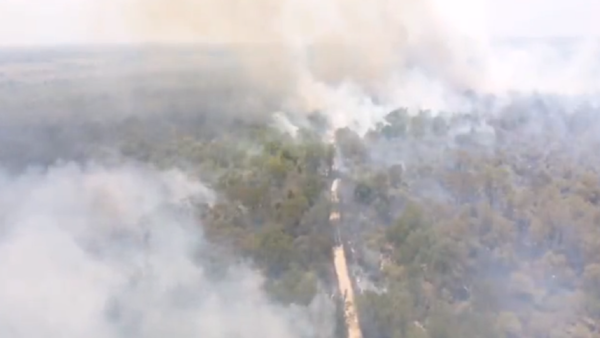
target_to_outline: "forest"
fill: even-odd
[[[195,205],[197,221],[207,239],[227,253],[223,258],[250,260],[267,278],[264,288],[275,303],[306,305],[320,292],[336,295],[335,274],[332,265],[332,251],[336,238],[330,223],[332,180],[340,178],[342,239],[349,249],[348,256],[356,289],[360,323],[365,338],[590,338],[600,336],[600,169],[598,108],[583,105],[571,110],[550,97],[518,97],[500,109],[461,113],[412,112],[400,106],[362,136],[347,127],[335,130],[332,144],[324,133],[330,129],[326,115],[316,112],[303,116],[294,134],[276,126],[267,114],[256,114],[261,105],[244,115],[243,105],[227,105],[228,114],[215,114],[215,107],[183,101],[161,88],[145,91],[139,88],[133,94],[151,97],[156,114],[131,115],[120,118],[92,119],[52,116],[43,122],[21,115],[0,126],[5,132],[1,133],[0,161],[5,169],[19,172],[30,166],[44,167],[58,161],[113,163],[130,159],[164,169],[176,167],[206,183],[217,195],[216,203]],[[87,107],[102,99],[112,102],[109,96],[69,92],[63,94],[39,98],[34,107]],[[338,309],[337,337],[345,337],[342,310]],[[9,90],[34,84],[12,84]],[[6,99],[3,110],[15,108]]]

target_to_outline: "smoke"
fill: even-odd
[[[120,4],[104,5],[102,13],[110,13],[121,18],[120,24],[128,31],[131,41],[174,44],[197,43],[218,46],[231,52],[242,66],[237,76],[257,88],[268,89],[281,97],[281,110],[291,113],[319,111],[328,116],[333,127],[351,127],[362,134],[383,118],[385,113],[400,106],[413,110],[428,109],[433,111],[470,112],[474,110],[479,96],[491,94],[498,97],[509,97],[515,92],[540,92],[570,96],[594,96],[600,87],[597,63],[598,45],[596,41],[578,41],[572,46],[558,46],[554,42],[525,45],[499,43],[487,35],[483,22],[486,12],[482,2],[464,0],[451,11],[444,3],[432,0],[317,1],[279,0],[244,1],[230,0],[131,0]],[[104,23],[94,33],[100,36],[109,34]],[[465,96],[466,92],[475,94],[476,98]]]
[[[550,40],[538,41],[524,45],[504,43],[496,45],[494,49],[490,51],[489,66],[497,83],[497,91],[501,92],[514,91],[525,93],[537,92],[559,94],[566,96],[590,96],[597,95],[600,90],[600,83],[598,76],[600,69],[600,65],[597,61],[600,50],[600,44],[598,40],[586,39],[571,41]]]
[[[101,58],[51,65],[62,75],[48,86],[46,71],[24,77],[9,61],[2,66],[3,79],[8,81],[2,93],[2,113],[26,121],[21,124],[2,123],[3,138],[20,142],[3,142],[2,160],[24,157],[23,162],[32,162],[31,157],[49,157],[44,164],[54,161],[60,153],[97,134],[112,141],[112,124],[81,129],[76,119],[103,120],[108,115],[154,114],[149,133],[158,139],[170,137],[160,123],[178,116],[246,116],[257,121],[260,110],[276,111],[275,126],[294,135],[298,128],[286,113],[301,115],[317,110],[327,116],[333,129],[347,126],[363,135],[397,107],[466,113],[481,108],[477,95],[492,94],[512,103],[511,92],[540,92],[593,99],[600,87],[597,60],[598,44],[594,41],[565,46],[550,42],[524,46],[516,43],[498,44],[484,36],[466,34],[444,18],[438,3],[424,0],[251,0],[124,0],[93,5],[93,41],[111,41],[111,35],[127,31],[125,42],[169,44],[172,48],[194,42],[208,48],[198,49],[195,58],[162,58],[153,50],[109,62]],[[193,337],[255,336],[293,338],[332,336],[332,304],[318,296],[309,308],[275,306],[262,290],[262,276],[248,265],[215,258],[215,249],[202,238],[201,224],[193,217],[189,203],[211,203],[211,191],[177,171],[161,172],[134,165],[112,167],[93,165],[59,164],[44,170],[0,175],[0,334],[11,337]],[[446,140],[427,144],[419,142],[386,143],[382,151],[369,149],[374,160],[407,163],[409,171],[419,164],[442,158]],[[418,178],[422,194],[449,196],[434,179]],[[87,158],[89,154],[78,148],[68,157]],[[543,131],[538,117],[526,126]],[[67,114],[64,120],[39,121],[59,114]],[[535,105],[526,103],[516,108],[528,111]],[[488,109],[505,112],[506,103]],[[26,82],[32,87],[12,86]],[[467,134],[457,129],[449,134]],[[494,144],[500,136],[492,133]],[[183,117],[178,124],[189,124]],[[517,141],[510,146],[519,149]]]
[[[147,43],[197,43],[222,47],[233,53],[244,67],[238,75],[240,79],[251,79],[256,86],[272,88],[286,88],[281,94],[287,96],[282,108],[289,111],[326,111],[343,109],[329,99],[349,85],[357,87],[365,98],[378,97],[392,104],[397,104],[398,88],[409,89],[412,82],[438,83],[453,90],[480,89],[487,87],[485,74],[469,65],[474,44],[453,31],[443,18],[435,4],[429,1],[406,0],[346,1],[335,0],[283,1],[265,0],[248,2],[231,0],[222,1],[206,0],[154,0],[146,1],[132,0],[125,3],[103,5],[97,17],[102,19],[95,33],[100,36],[109,35],[108,13],[121,18],[120,24],[126,27],[132,41]],[[419,86],[421,101],[435,101],[428,96],[440,97],[438,93],[428,94]],[[416,94],[413,88],[407,96]]]
[[[62,163],[43,171],[31,170],[16,176],[0,175],[0,213],[2,225],[0,239],[0,335],[14,338],[53,337],[199,337],[329,337],[331,332],[332,305],[318,297],[308,308],[278,306],[272,303],[262,291],[262,277],[248,265],[216,257],[214,248],[202,238],[201,226],[191,212],[191,204],[210,203],[214,198],[210,190],[176,170],[164,172],[133,164],[111,167],[90,164],[83,166]],[[218,266],[219,274],[214,271],[215,261],[226,266]]]

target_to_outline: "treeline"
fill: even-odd
[[[483,115],[436,117],[424,113],[413,116],[401,110],[390,113],[386,121],[362,138],[348,130],[338,131],[338,141],[348,170],[343,194],[345,227],[352,229],[353,261],[366,272],[360,278],[373,282],[359,295],[359,308],[365,337],[449,338],[462,337],[537,337],[541,338],[594,337],[599,336],[600,304],[600,190],[599,163],[596,149],[598,122],[587,109],[568,114],[553,107],[542,108],[511,106],[495,117]]]
[[[138,161],[167,170],[176,167],[197,178],[216,192],[217,198],[213,205],[197,205],[198,226],[202,228],[204,236],[219,249],[219,254],[206,259],[214,260],[210,272],[217,275],[234,260],[243,260],[260,270],[266,278],[265,289],[274,301],[285,304],[308,305],[318,293],[336,293],[334,269],[330,260],[334,238],[329,224],[330,208],[329,194],[335,151],[334,146],[323,141],[323,135],[317,132],[324,122],[319,118],[310,119],[306,128],[300,129],[294,137],[270,125],[268,120],[206,113],[193,113],[185,112],[166,115],[132,116],[118,120],[94,120],[85,118],[66,121],[61,119],[40,122],[21,120],[10,121],[19,127],[0,137],[8,141],[0,149],[0,159],[5,167],[17,171],[25,170],[29,166],[47,167],[57,161],[116,163],[123,161]],[[343,304],[337,299],[337,336],[344,337]]]
[[[217,202],[210,207],[199,207],[199,216],[206,238],[227,248],[230,254],[250,260],[268,276],[266,288],[273,298],[284,303],[308,304],[319,291],[333,292],[333,269],[331,265],[331,253],[333,242],[332,230],[329,224],[330,205],[329,192],[333,162],[335,155],[333,145],[322,142],[321,136],[304,128],[294,137],[269,126],[238,121],[230,125],[228,132],[209,137],[200,130],[204,128],[199,123],[197,131],[185,132],[181,128],[166,142],[147,143],[144,129],[139,129],[137,134],[131,133],[123,138],[124,142],[119,147],[127,157],[150,162],[162,168],[183,167],[191,174],[196,175],[218,193]]]
[[[198,222],[208,239],[234,257],[250,261],[267,276],[266,289],[275,301],[307,305],[320,290],[335,292],[331,252],[334,240],[329,221],[330,208],[329,193],[334,158],[338,162],[341,174],[342,220],[344,241],[350,244],[350,260],[357,285],[360,318],[365,338],[457,338],[482,337],[585,338],[598,336],[600,315],[600,163],[600,127],[594,107],[584,107],[568,113],[554,105],[523,100],[506,107],[498,114],[411,114],[401,109],[390,113],[384,121],[362,136],[346,128],[335,131],[336,149],[322,139],[323,118],[314,118],[294,137],[269,126],[266,119],[242,118],[195,112],[190,106],[172,108],[183,112],[94,121],[87,119],[41,123],[29,120],[2,124],[0,159],[7,167],[20,171],[31,162],[46,166],[56,159],[82,161],[119,161],[125,158],[151,163],[162,168],[178,167],[198,177],[216,191],[218,198],[213,206],[198,206]]]
[[[336,132],[336,144],[343,177],[341,186],[344,241],[350,244],[350,257],[359,291],[359,313],[365,337],[451,338],[458,337],[594,337],[599,333],[596,322],[600,317],[600,269],[598,225],[600,218],[596,123],[585,109],[570,115],[559,111],[526,112],[530,105],[512,106],[496,116],[474,115],[433,116],[426,111],[413,116],[403,109],[395,111],[363,137],[345,128]],[[304,129],[295,138],[263,124],[239,122],[226,134],[208,136],[198,128],[171,138],[169,142],[141,143],[143,132],[121,145],[128,155],[166,167],[182,166],[206,179],[220,195],[219,203],[200,212],[206,235],[238,256],[251,260],[269,276],[266,287],[275,300],[285,303],[308,304],[319,288],[335,289],[331,263],[332,236],[328,221],[330,209],[328,194],[332,164],[336,153],[317,133]]]

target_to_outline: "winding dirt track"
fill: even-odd
[[[334,264],[338,282],[339,289],[345,300],[345,316],[348,335],[348,338],[362,338],[362,334],[356,309],[353,287],[348,269],[344,246],[340,234],[340,227],[339,200],[337,191],[339,183],[339,178],[332,183],[331,190],[331,200],[334,205],[333,209],[330,215],[330,222],[336,229],[336,245],[333,251]]]

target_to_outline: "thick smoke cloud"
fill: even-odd
[[[243,66],[237,78],[248,80],[257,88],[266,88],[282,97],[282,109],[288,112],[320,111],[327,115],[335,127],[349,126],[362,133],[382,118],[383,114],[399,106],[438,111],[474,111],[477,102],[464,93],[505,97],[515,92],[540,92],[563,95],[593,95],[600,89],[595,61],[599,43],[578,41],[566,46],[547,41],[526,46],[515,43],[499,43],[477,30],[481,27],[474,26],[467,32],[445,17],[444,9],[437,1],[425,0],[328,1],[264,0],[247,2],[231,0],[220,1],[208,0],[132,0],[123,5],[106,5],[101,12],[119,16],[132,41],[180,43],[192,42],[217,45],[230,49]],[[464,2],[465,11],[478,11],[477,5]],[[105,34],[107,25],[97,25],[97,35]]]
[[[378,0],[374,1],[280,1],[264,0],[251,2],[202,0],[184,0],[168,1],[162,0],[140,1],[133,0],[124,5],[108,5],[99,13],[119,13],[133,40],[140,42],[194,42],[220,45],[230,49],[246,67],[239,76],[255,80],[257,86],[284,87],[289,88],[290,108],[309,110],[326,109],[331,105],[327,97],[340,87],[349,84],[358,86],[368,96],[391,96],[390,88],[415,77],[434,77],[429,82],[438,81],[449,87],[463,89],[484,87],[485,75],[468,65],[473,44],[452,33],[452,28],[445,24],[435,6],[428,1],[405,0],[391,1]],[[108,26],[98,24],[97,34],[102,35]],[[108,23],[107,15],[98,15],[100,22]],[[410,70],[418,66],[418,75],[412,75]]]
[[[0,175],[0,211],[2,226],[0,238],[0,336],[17,338],[52,337],[70,338],[81,337],[107,338],[130,337],[327,337],[331,334],[332,305],[317,296],[310,308],[284,308],[270,302],[261,288],[262,277],[248,266],[238,263],[219,267],[220,274],[214,273],[214,250],[203,240],[200,226],[191,213],[190,204],[195,203],[211,203],[212,193],[199,182],[191,180],[178,171],[159,172],[136,165],[105,167],[94,165],[81,166],[62,164],[41,172],[33,170],[16,176]],[[220,263],[228,260],[216,258]]]

